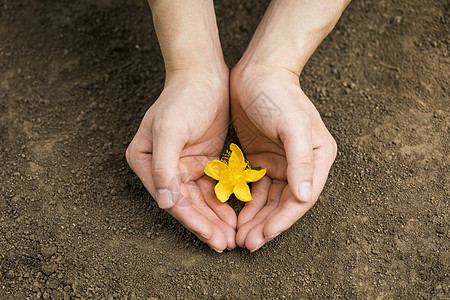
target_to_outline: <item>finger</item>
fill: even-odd
[[[214,234],[215,240],[211,240],[207,242],[213,249],[219,252],[223,251],[225,248],[232,249],[236,248],[236,234],[235,229],[220,219],[219,218],[204,201],[196,203],[196,204],[202,212],[207,218],[210,222],[214,229]]]
[[[136,173],[143,183],[146,188],[152,195],[155,199],[155,193],[152,175],[151,174],[152,148],[153,148],[151,127],[152,121],[151,115],[148,110],[141,122],[140,126],[133,139],[127,148],[126,153],[126,159],[128,163],[132,170]]]
[[[137,175],[140,179],[145,187],[150,193],[155,200],[156,198],[156,192],[154,186],[153,179],[151,171],[152,165],[152,154],[148,152],[148,144],[145,140],[143,144],[137,134],[127,149],[126,154],[126,158],[128,163],[131,168]]]
[[[245,247],[252,252],[256,251],[269,241],[264,234],[264,228],[267,220],[271,218],[280,208],[280,206],[286,199],[287,195],[292,195],[288,186],[283,182],[283,185],[279,184],[282,188],[281,192],[278,198],[278,203],[277,207],[271,210],[266,216],[263,221],[252,228],[248,233],[245,242]]]
[[[176,180],[178,172],[177,168],[181,152],[185,144],[168,126],[155,126],[153,129],[153,141],[152,172],[157,201],[160,207],[166,209],[172,207],[174,204],[174,199],[179,190],[180,181]]]
[[[191,155],[193,156],[184,157],[180,157],[178,168],[178,172],[185,174],[191,174],[191,179],[194,180],[198,179],[205,175],[204,171],[206,164],[210,161],[214,159],[206,156],[196,155]],[[182,151],[181,155],[185,154]]]
[[[281,154],[273,153],[266,153],[260,154],[251,154],[247,156],[252,166],[259,166],[263,167],[267,169],[266,175],[273,179],[277,179],[287,181],[286,172],[287,167],[286,156]]]
[[[206,242],[212,239],[214,231],[212,226],[210,222],[202,212],[195,206],[174,205],[173,207],[167,210],[170,214],[178,220],[182,225],[195,234],[203,238],[204,241]]]
[[[252,184],[252,197],[253,199],[245,204],[244,208],[240,211],[237,222],[238,226],[238,230],[240,228],[249,221],[254,218],[259,211],[263,208],[267,201],[269,190],[272,184],[272,180],[268,177],[264,176],[261,180]]]
[[[225,247],[229,250],[235,249],[237,245],[236,242],[236,230],[232,228],[227,226],[222,228],[221,228],[225,235],[227,239],[227,247]]]
[[[237,219],[236,214],[233,209],[227,203],[223,203],[218,200],[214,191],[215,181],[205,176],[196,181],[197,182],[202,192],[205,202],[214,213],[224,222],[234,229],[236,228]]]
[[[208,244],[215,250],[219,252],[223,251],[226,248],[232,249],[236,247],[235,240],[235,230],[227,224],[221,220],[209,206],[205,203],[203,195],[201,190],[197,183],[191,182],[185,185],[188,186],[192,203],[194,205],[201,211],[210,222],[213,228],[213,239],[208,240]]]
[[[287,201],[286,200],[276,213],[267,219],[264,229],[264,235],[268,240],[272,239],[290,227],[308,211],[314,204],[319,196],[323,188],[327,178],[329,170],[334,160],[334,151],[333,146],[331,143],[329,146],[320,148],[315,150],[314,157],[315,161],[314,168],[314,184],[312,196],[313,201],[306,203],[299,202],[291,195]]]
[[[268,215],[275,209],[277,208],[281,195],[283,190],[286,185],[283,181],[275,181],[270,188],[269,191],[266,204],[256,215],[253,219],[249,221],[241,227],[238,230],[236,237],[236,244],[241,247],[244,247],[246,244],[246,240],[248,232],[254,227],[263,222]]]
[[[335,141],[330,135],[326,142],[322,143],[324,145],[314,149],[314,163],[313,196],[313,202],[318,201],[317,200],[320,195],[327,180],[329,172],[334,161],[336,157],[337,150],[337,146]]]
[[[288,164],[287,169],[287,174],[288,182],[293,194],[299,200],[303,202],[308,202],[312,201],[312,197],[313,175],[314,171],[313,164],[313,153],[311,129],[311,123],[308,116],[304,115],[300,115],[300,117],[292,118],[285,123],[285,127],[281,129],[280,137],[284,145],[286,152],[286,156]]]
[[[213,233],[210,239],[206,239],[203,237],[196,234],[197,237],[203,242],[207,244],[215,251],[219,253],[222,253],[227,246],[227,239],[224,234],[218,227],[214,226],[213,227]]]
[[[225,247],[229,250],[236,248],[236,231],[227,224],[220,220],[219,224],[215,222],[215,224],[221,231],[224,235],[226,239],[226,243]],[[220,246],[219,250],[224,250]]]
[[[263,232],[264,230],[264,222],[261,222],[254,227],[248,232],[247,237],[245,241],[245,247],[252,252],[253,252],[261,248],[266,242],[266,240]]]
[[[263,232],[264,238],[268,241],[272,240],[282,232],[289,228],[309,210],[313,206],[313,202],[299,202],[292,194],[289,199],[284,202],[275,213],[268,217],[264,225]]]

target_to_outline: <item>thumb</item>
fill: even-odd
[[[179,191],[178,165],[181,152],[184,146],[183,142],[168,130],[165,128],[164,132],[153,132],[153,138],[152,172],[154,184],[156,191],[157,202],[160,208],[167,209],[173,207],[177,198]]]
[[[287,125],[281,136],[282,141],[284,145],[288,164],[287,169],[287,179],[293,195],[299,200],[303,202],[308,202],[312,201],[313,171],[313,157],[312,138],[311,123],[308,118],[295,118],[290,122],[284,123]]]

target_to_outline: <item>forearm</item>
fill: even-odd
[[[168,0],[148,0],[152,12],[154,25],[161,49],[165,64],[166,74],[180,70],[200,70],[210,72],[219,72],[223,71],[225,65],[219,38],[214,9],[213,1],[199,0],[167,1]]]
[[[270,4],[249,45],[239,64],[243,67],[250,64],[257,65],[274,65],[282,67],[289,70],[300,76],[301,71],[309,58],[324,38],[331,32],[345,8],[351,0],[273,0]]]

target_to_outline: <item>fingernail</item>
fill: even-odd
[[[302,182],[300,185],[299,189],[298,194],[299,199],[304,202],[310,202],[312,199],[312,187],[310,182]]]
[[[217,249],[211,246],[210,247],[210,248],[219,253],[222,253],[223,251],[224,250],[220,251]]]
[[[259,245],[259,246],[252,250],[250,250],[250,252],[254,252],[261,248],[265,243],[266,242],[264,242]]]
[[[200,234],[201,236],[207,240],[211,239],[210,238],[210,236],[205,236],[207,235]]]
[[[276,233],[270,236],[265,238],[266,242],[270,241],[279,235],[281,232],[277,232],[279,233]]]
[[[162,189],[157,191],[157,201],[160,208],[164,208],[163,209],[172,207],[173,204],[171,192],[167,189]]]

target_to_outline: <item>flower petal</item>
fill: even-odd
[[[228,160],[228,164],[233,173],[237,174],[238,173],[242,172],[247,166],[248,165],[241,150],[236,144],[232,143],[230,145],[230,155]]]
[[[229,198],[230,196],[233,192],[233,186],[231,183],[225,182],[221,182],[219,181],[216,185],[214,189],[217,197],[221,202],[226,202]]]
[[[225,163],[220,160],[214,160],[207,163],[204,170],[205,174],[211,177],[216,180],[219,180],[224,171],[227,169],[228,165]]]
[[[239,181],[234,187],[233,191],[235,195],[238,199],[242,201],[247,202],[252,200],[252,198],[249,187],[245,181]]]
[[[256,170],[250,169],[244,170],[243,174],[243,178],[248,182],[255,182],[261,179],[266,173],[266,168],[260,170]]]

